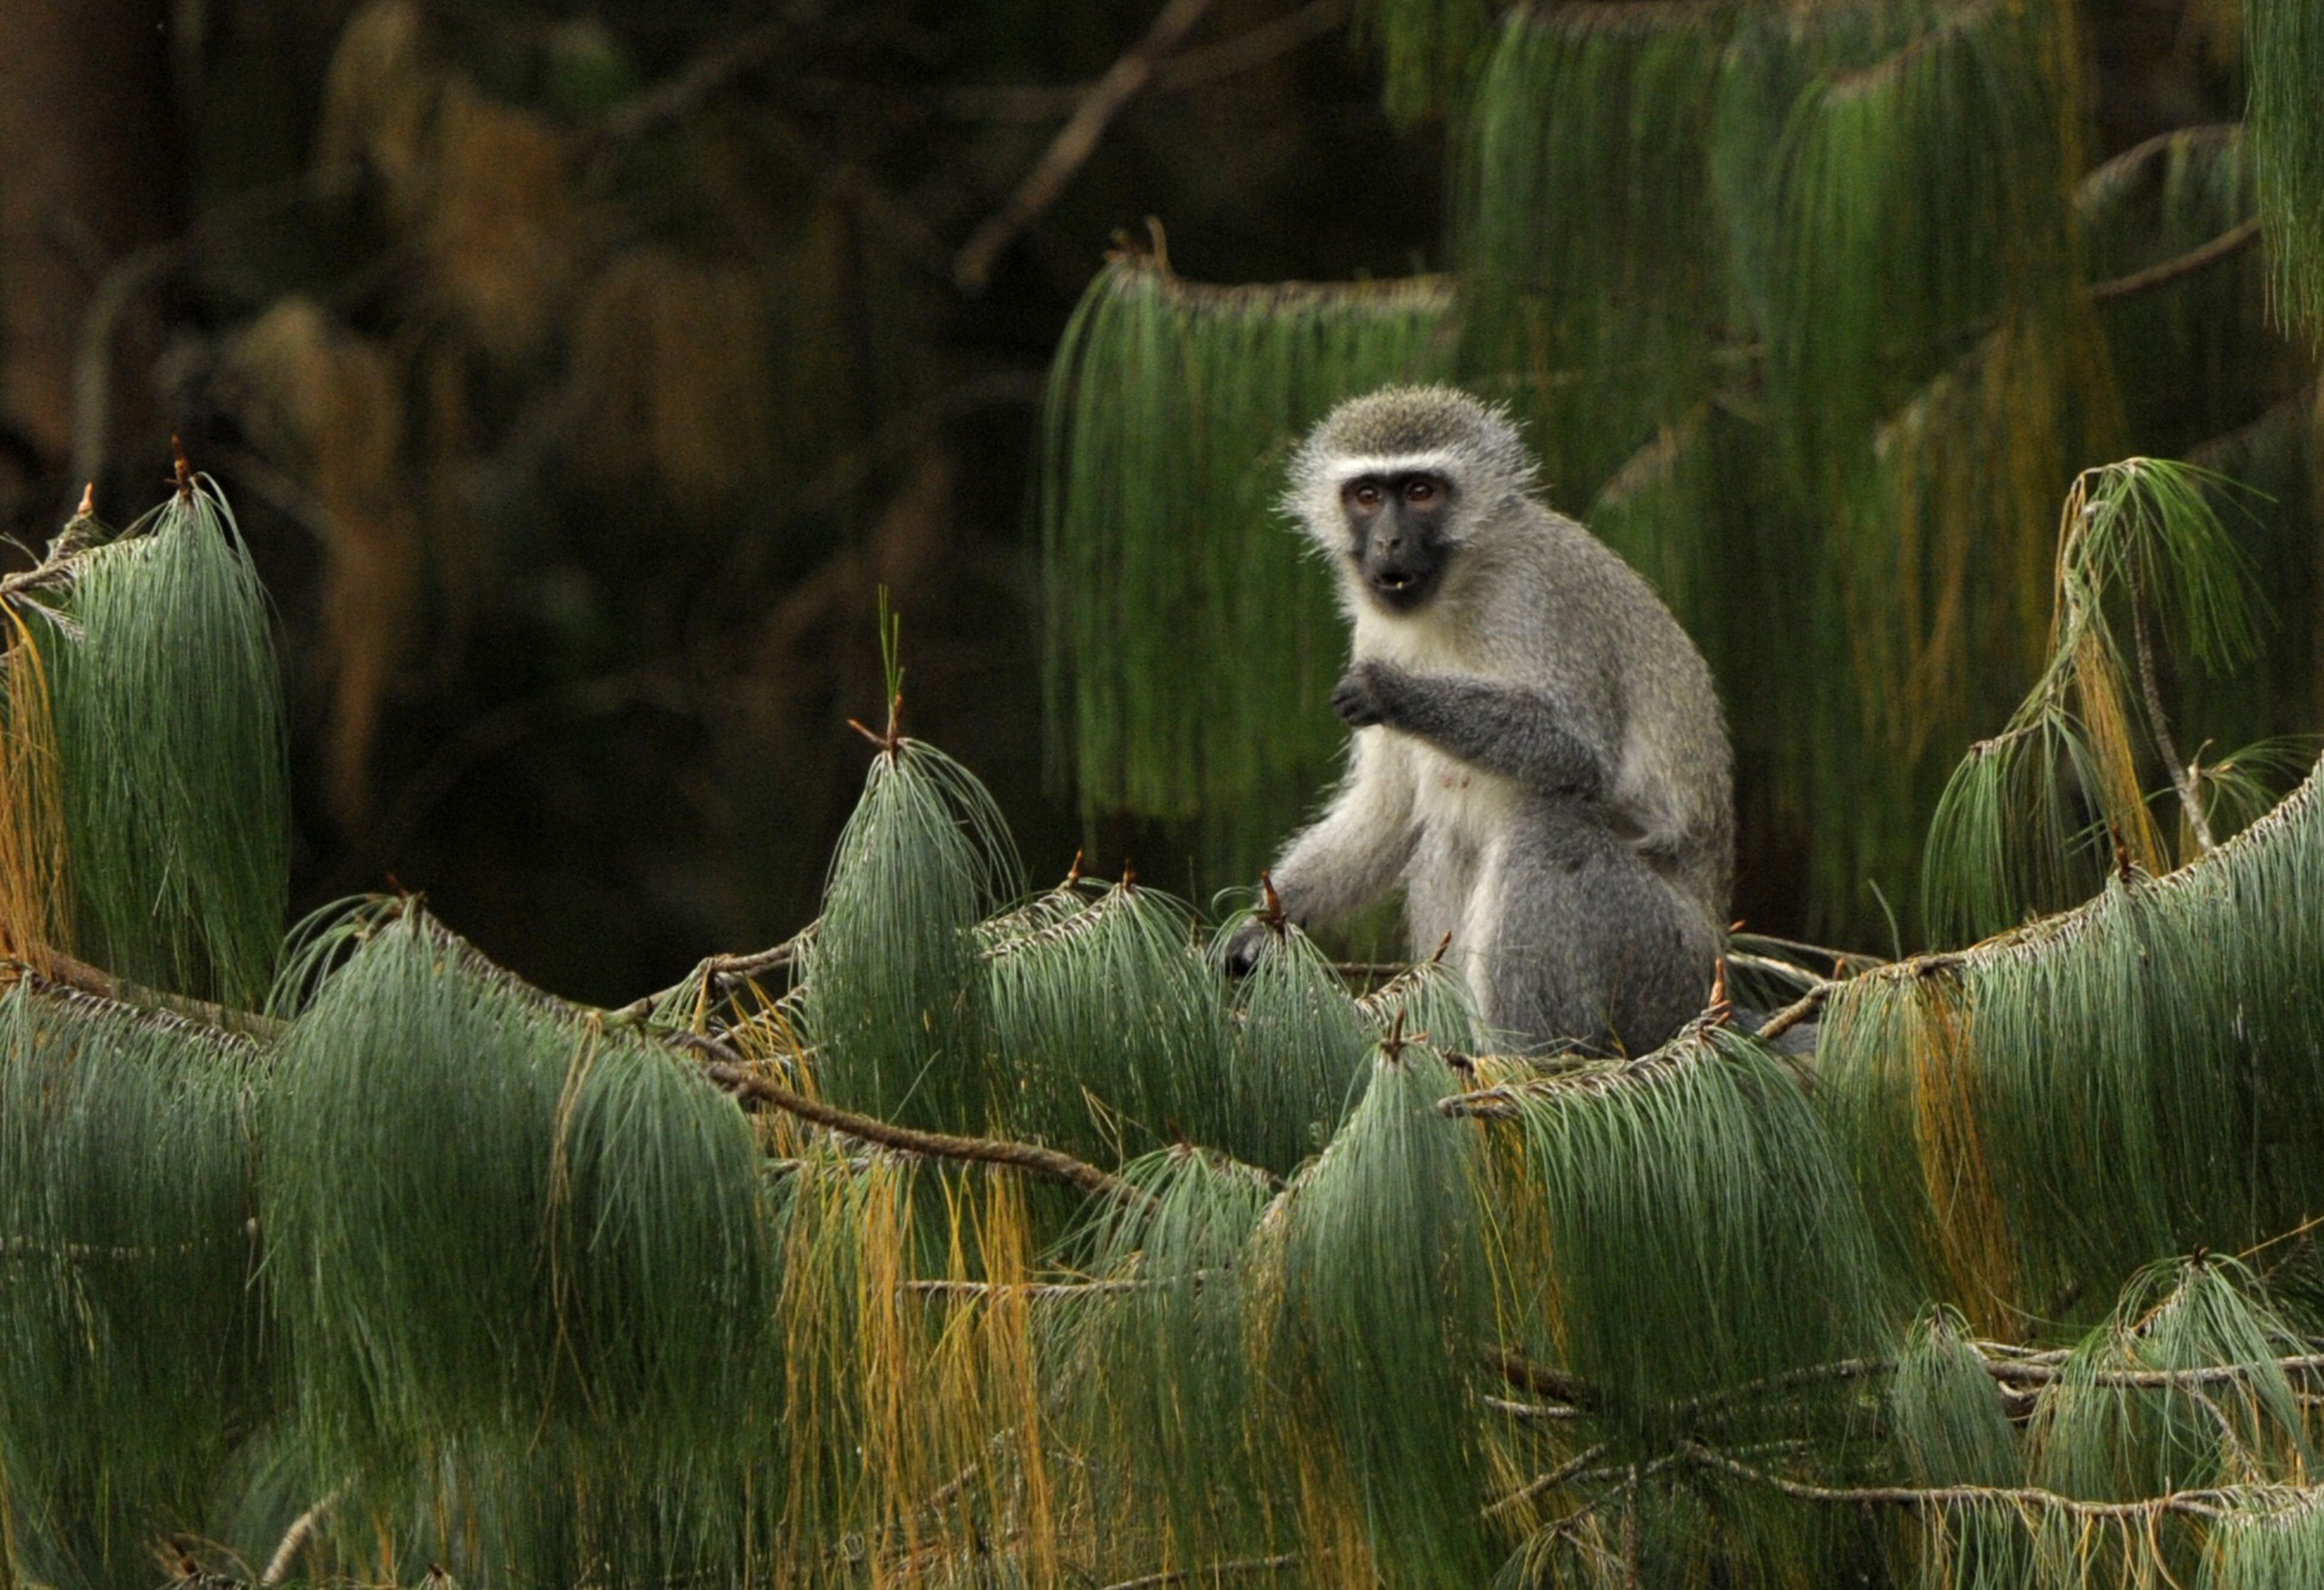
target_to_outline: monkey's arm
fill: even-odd
[[[1590,734],[1586,713],[1560,708],[1536,690],[1472,676],[1414,673],[1373,661],[1353,666],[1336,685],[1332,703],[1343,720],[1359,727],[1378,723],[1414,735],[1466,764],[1517,779],[1543,791],[1601,800],[1614,784],[1610,738]]]
[[[1404,752],[1379,736],[1357,735],[1349,775],[1327,813],[1295,838],[1274,865],[1270,877],[1286,919],[1300,925],[1351,914],[1387,891],[1399,878],[1416,843],[1412,823],[1412,784]],[[1224,946],[1224,965],[1234,976],[1247,974],[1258,961],[1271,929],[1257,919],[1247,922]]]
[[[1343,916],[1363,907],[1396,884],[1410,857],[1415,841],[1411,820],[1413,788],[1405,754],[1377,736],[1357,735],[1348,777],[1326,813],[1293,840],[1273,868],[1272,879],[1288,918],[1301,924]]]

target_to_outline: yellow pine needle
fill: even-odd
[[[1926,979],[1917,990],[1908,1057],[1914,1086],[1915,1142],[1936,1226],[1934,1237],[1964,1310],[1982,1333],[1998,1336],[2007,1328],[2001,1300],[2011,1296],[2015,1268],[2006,1213],[2001,1205],[1983,1149],[1973,1087],[1979,1065],[1971,1035],[1972,1016],[1964,992],[1948,979]]]
[[[60,765],[44,659],[32,630],[14,606],[5,609],[10,638],[5,656],[5,723],[0,723],[0,953],[39,966],[49,951],[70,943],[68,854],[60,779]]]

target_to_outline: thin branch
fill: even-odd
[[[1300,10],[1252,27],[1232,38],[1173,58],[1157,66],[1145,91],[1149,97],[1185,91],[1238,75],[1295,50],[1341,25],[1348,16],[1347,0],[1313,0]],[[942,98],[945,114],[960,118],[999,122],[1038,123],[1069,115],[1096,86],[1093,81],[1064,85],[969,85],[950,89]]]
[[[2262,223],[2255,215],[2195,249],[2147,269],[2093,284],[2089,296],[2096,302],[2113,301],[2140,294],[2203,270],[2237,253],[2260,238]]]
[[[1581,1410],[1563,1404],[1526,1402],[1504,1398],[1488,1396],[1480,1399],[1482,1405],[1490,1411],[1525,1422],[1542,1423],[1563,1422],[1584,1417]]]
[[[1486,1355],[1489,1365],[1514,1388],[1549,1397],[1584,1413],[1602,1408],[1603,1400],[1595,1388],[1578,1376],[1536,1363],[1520,1349],[1502,1347]]]
[[[1969,1484],[1926,1487],[1891,1486],[1831,1487],[1794,1480],[1750,1466],[1700,1444],[1689,1442],[1682,1450],[1693,1462],[1757,1484],[1800,1500],[1845,1505],[1914,1507],[2001,1504],[2097,1521],[2148,1521],[2169,1512],[2218,1520],[2229,1515],[2249,1501],[2308,1493],[2293,1487],[2241,1486],[2180,1492],[2136,1502],[2116,1503],[2088,1501],[2034,1487],[1992,1487]]]
[[[2183,1369],[2138,1370],[2098,1370],[2081,1377],[2089,1383],[2105,1387],[2171,1390],[2233,1383],[2246,1379],[2256,1365],[2238,1363]],[[1986,1360],[1986,1372],[1998,1382],[2010,1386],[2043,1385],[2067,1379],[2063,1364],[2038,1361]],[[2324,1374],[2324,1354],[2291,1355],[2267,1362],[2287,1375]]]
[[[288,1576],[299,1552],[311,1538],[323,1517],[348,1488],[342,1483],[297,1518],[285,1532],[259,1580],[262,1590],[281,1585]]]
[[[1764,1042],[1770,1042],[1804,1022],[1817,1016],[1832,991],[1840,986],[1837,981],[1826,981],[1812,986],[1797,1000],[1775,1014],[1758,1029],[1756,1035]]]
[[[1108,1585],[1103,1590],[1159,1590],[1165,1586],[1193,1581],[1233,1576],[1279,1571],[1297,1566],[1302,1559],[1296,1552],[1268,1558],[1247,1559],[1160,1572]]]
[[[2190,148],[2203,144],[2224,145],[2241,138],[2241,123],[2217,123],[2172,129],[2152,136],[2111,157],[2085,174],[2077,187],[2076,204],[2087,209],[2103,203],[2113,194],[2143,176],[2148,162],[2175,148]]]
[[[1555,1467],[1541,1475],[1484,1508],[1481,1515],[1489,1520],[1556,1489],[1605,1454],[1610,1446],[1609,1442],[1600,1442]]]
[[[814,0],[802,0],[771,21],[744,32],[706,51],[669,79],[617,106],[599,124],[599,136],[615,148],[632,143],[650,132],[686,117],[711,98],[776,58],[803,24],[813,22],[824,7]]]
[[[2136,556],[2135,553],[2129,560],[2130,602],[2140,681],[2153,738],[2201,853],[2209,854],[2217,848],[2200,795],[2172,734],[2168,714],[2163,702],[2157,666]]]
[[[38,988],[56,988],[106,1001],[149,1016],[170,1018],[230,1036],[272,1042],[288,1025],[267,1016],[139,985],[59,951],[42,951],[39,961],[12,959],[0,961],[0,982],[23,982]]]
[[[833,199],[855,214],[869,232],[879,235],[897,254],[940,280],[950,277],[952,260],[948,251],[925,219],[895,195],[864,166],[822,148],[804,132],[781,116],[770,116],[759,131],[790,162],[808,174]]]
[[[1002,1139],[977,1138],[910,1128],[834,1106],[784,1086],[750,1069],[740,1054],[720,1040],[703,1034],[678,1031],[657,1034],[671,1044],[695,1049],[713,1058],[705,1072],[721,1087],[848,1137],[924,1157],[1011,1166],[1065,1182],[1096,1195],[1143,1205],[1148,1196],[1121,1177],[1063,1152],[1045,1146]]]
[[[1193,1276],[1046,1282],[999,1282],[946,1279],[924,1279],[903,1282],[901,1289],[909,1295],[972,1300],[996,1297],[1014,1297],[1039,1301],[1157,1291],[1173,1288],[1184,1281],[1200,1282],[1206,1277],[1228,1273],[1224,1269],[1199,1272]]]
[[[1531,1421],[1558,1421],[1604,1411],[1607,1400],[1596,1386],[1572,1373],[1538,1364],[1518,1349],[1502,1348],[1488,1356],[1489,1365],[1513,1387],[1555,1400],[1552,1406],[1486,1399],[1494,1411]],[[1775,1394],[1812,1385],[1893,1374],[1897,1365],[1890,1358],[1854,1358],[1817,1365],[1761,1377],[1695,1397],[1658,1405],[1659,1413],[1680,1418],[1714,1414]],[[2099,1369],[2071,1376],[2074,1383],[2113,1389],[2195,1391],[2201,1387],[2246,1382],[2255,1368],[2270,1365],[2287,1376],[2324,1376],[2324,1352],[2286,1356],[2257,1364],[2213,1365],[2182,1369]],[[1982,1368],[2008,1395],[2022,1396],[2070,1379],[2065,1353],[2019,1354],[1998,1343],[1969,1343],[1978,1354]]]
[[[1149,82],[1158,66],[1208,10],[1212,0],[1168,0],[1141,39],[1092,85],[1041,158],[1005,204],[977,227],[953,262],[955,284],[973,293],[984,288],[1001,254],[1028,225],[1050,207],[1094,150],[1111,123]]]
[[[1724,958],[1729,964],[1742,970],[1755,972],[1804,988],[1813,988],[1829,980],[1817,973],[1786,960],[1735,950],[1730,948]]]
[[[714,953],[699,962],[685,979],[670,987],[606,1012],[605,1020],[613,1026],[647,1020],[659,1006],[699,984],[722,997],[730,986],[770,971],[788,970],[815,931],[814,924],[792,937],[761,951],[746,953]]]

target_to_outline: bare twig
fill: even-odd
[[[2241,123],[2217,123],[2172,129],[2150,137],[2113,156],[2086,173],[2078,185],[2075,200],[2086,211],[2096,209],[2144,176],[2149,162],[2176,148],[2227,144],[2241,138]]]
[[[698,983],[717,996],[733,985],[769,972],[788,969],[816,929],[812,924],[793,937],[760,951],[745,953],[715,953],[705,958],[681,982],[605,1012],[608,1025],[625,1025],[645,1020],[664,1003]]]
[[[910,1280],[901,1283],[907,1294],[927,1297],[973,1300],[997,1297],[1020,1298],[1031,1300],[1056,1300],[1165,1291],[1184,1281],[1200,1282],[1208,1277],[1228,1273],[1224,1269],[1199,1272],[1192,1276],[1041,1282],[998,1282],[947,1279]]]
[[[67,479],[93,480],[104,473],[111,434],[111,399],[114,384],[114,346],[120,325],[133,306],[179,266],[187,253],[187,239],[180,237],[145,247],[125,256],[107,269],[89,299],[79,326],[73,372],[72,446]]]
[[[799,0],[773,19],[722,41],[670,78],[616,106],[598,126],[599,136],[615,147],[631,143],[650,132],[683,118],[759,68],[772,61],[802,26],[814,21],[824,7],[819,0]]]
[[[721,1087],[848,1137],[923,1157],[1012,1166],[1076,1186],[1093,1194],[1143,1205],[1148,1196],[1120,1176],[1056,1149],[1010,1140],[970,1137],[910,1128],[834,1106],[787,1087],[754,1071],[733,1047],[708,1034],[680,1031],[660,1034],[668,1043],[711,1056],[706,1073]]]
[[[808,173],[832,198],[859,217],[868,232],[878,234],[897,254],[941,280],[950,276],[951,254],[925,219],[862,165],[825,149],[805,133],[781,117],[770,117],[761,125],[761,135],[775,145],[788,161]]]
[[[2130,602],[2141,685],[2154,740],[2200,852],[2209,854],[2217,849],[2199,793],[2175,743],[2163,699],[2136,555],[2129,559]]]
[[[2261,236],[2261,220],[2256,215],[2190,252],[2141,271],[2093,284],[2089,292],[2093,301],[2105,302],[2135,296],[2190,275],[2238,253]]]
[[[1313,0],[1300,10],[1252,27],[1231,39],[1179,55],[1157,65],[1145,91],[1149,97],[1188,90],[1240,74],[1291,51],[1341,25],[1348,16],[1348,0]],[[946,92],[942,102],[946,114],[963,119],[1036,124],[1069,115],[1095,87],[1093,81],[1063,85],[975,85],[958,87]]]
[[[1611,1443],[1600,1442],[1484,1507],[1482,1516],[1489,1519],[1512,1510],[1556,1489],[1605,1454]]]
[[[1548,1405],[1487,1399],[1495,1411],[1528,1421],[1559,1421],[1600,1411],[1607,1405],[1602,1392],[1580,1376],[1535,1362],[1518,1349],[1502,1348],[1489,1356],[1488,1364],[1513,1387],[1555,1400]],[[1854,1357],[1767,1375],[1692,1398],[1661,1404],[1660,1412],[1683,1419],[1719,1413],[1775,1395],[1814,1385],[1870,1377],[1895,1372],[1894,1359]],[[2082,1372],[2075,1383],[2108,1389],[2199,1391],[2205,1387],[2246,1381],[2255,1368],[2271,1365],[2288,1377],[2324,1377],[2324,1353],[2288,1355],[2259,1364],[2215,1365],[2182,1369],[2103,1369]],[[2025,1396],[2067,1379],[2065,1353],[2021,1353],[1997,1343],[1971,1342],[1984,1370],[2008,1395]]]
[[[323,1517],[343,1494],[347,1486],[337,1486],[293,1521],[271,1558],[258,1582],[263,1590],[281,1584],[288,1576],[299,1552],[312,1536]]]
[[[1584,1411],[1595,1411],[1604,1403],[1595,1388],[1578,1376],[1536,1363],[1519,1349],[1504,1347],[1487,1354],[1488,1365],[1514,1388],[1553,1398],[1568,1406]]]
[[[1800,998],[1772,1016],[1757,1031],[1756,1035],[1765,1042],[1771,1042],[1802,1023],[1817,1016],[1832,991],[1840,986],[1838,982],[1826,981],[1812,986]]]
[[[36,988],[47,987],[63,989],[152,1015],[168,1017],[226,1034],[268,1042],[280,1035],[287,1025],[268,1016],[138,985],[60,951],[44,951],[39,963],[14,959],[0,962],[0,983],[27,982]]]
[[[1812,988],[1828,980],[1818,974],[1789,961],[1735,950],[1730,947],[1723,959],[1734,968],[1760,974],[1805,988]]]
[[[1093,152],[1114,118],[1149,82],[1158,66],[1207,11],[1212,0],[1167,0],[1144,36],[1091,86],[1038,163],[1002,207],[977,227],[954,261],[953,280],[966,291],[979,291],[985,286],[1001,254],[1029,224],[1051,206]]]
[[[1104,1590],[1160,1590],[1164,1586],[1224,1576],[1278,1571],[1297,1566],[1301,1559],[1297,1553],[1290,1553],[1268,1558],[1247,1559],[1159,1572],[1106,1586]]]
[[[1694,1463],[1743,1478],[1801,1500],[1845,1505],[1916,1507],[1997,1503],[2029,1511],[2055,1512],[2094,1521],[2148,1521],[2167,1512],[2218,1519],[2236,1511],[2254,1501],[2280,1500],[2301,1493],[2292,1487],[2241,1486],[2178,1492],[2141,1501],[2120,1503],[2088,1501],[2038,1488],[1973,1485],[1835,1487],[1810,1484],[1757,1469],[1700,1444],[1690,1443],[1682,1449]]]

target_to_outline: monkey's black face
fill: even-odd
[[[1351,553],[1365,585],[1373,597],[1393,611],[1408,612],[1424,606],[1438,590],[1452,547],[1444,535],[1455,492],[1449,478],[1430,471],[1363,475],[1351,479],[1342,488],[1342,501],[1350,527]]]

